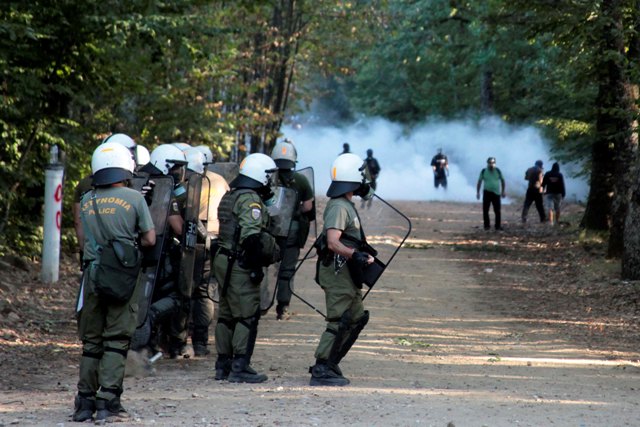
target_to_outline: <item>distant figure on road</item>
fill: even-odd
[[[350,153],[350,147],[349,143],[345,143],[347,142],[343,143],[343,150],[341,154]]]
[[[446,191],[447,185],[447,177],[449,174],[448,163],[448,159],[446,155],[442,153],[442,148],[438,148],[437,153],[432,159],[431,164],[434,174],[434,185],[436,189],[441,185]]]
[[[501,230],[501,197],[505,198],[505,181],[499,168],[496,167],[496,159],[490,156],[487,160],[487,167],[481,170],[477,184],[477,199],[480,200],[480,189],[484,181],[483,202],[483,211],[484,229],[489,231],[490,227],[489,206],[493,205],[495,220],[495,230]]]
[[[526,224],[529,209],[531,204],[535,202],[536,208],[539,214],[540,222],[544,223],[546,220],[543,203],[543,199],[542,195],[543,189],[542,185],[543,179],[543,163],[541,160],[537,160],[533,166],[526,170],[524,179],[528,181],[528,186],[522,212],[522,222]]]
[[[370,182],[370,186],[375,192],[377,185],[377,179],[381,170],[381,168],[376,158],[373,157],[373,153],[372,149],[367,149],[367,156],[365,160],[367,171],[369,175]],[[361,208],[364,208],[366,202],[369,209],[371,206],[373,198],[369,198],[368,203],[363,198]]]
[[[560,171],[560,166],[556,161],[552,166],[551,171],[546,173],[543,178],[542,187],[544,189],[546,202],[549,214],[548,218],[551,224],[559,224],[561,207],[562,201],[566,195],[564,180],[563,175]]]

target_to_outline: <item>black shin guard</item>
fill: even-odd
[[[341,359],[340,354],[343,346],[343,342],[348,338],[349,328],[351,321],[351,315],[349,311],[345,311],[342,315],[339,320],[339,324],[337,332],[327,327],[326,331],[330,333],[335,335],[334,341],[329,354],[328,362],[337,365]]]
[[[360,333],[365,327],[369,320],[369,311],[365,310],[363,316],[355,322],[346,340],[342,345],[338,353],[336,364],[340,362],[344,358],[351,348],[356,341]]]
[[[249,364],[254,350],[257,337],[259,318],[260,320],[261,312],[259,308],[254,315],[246,319],[242,319],[238,322],[240,323],[249,330],[249,333],[246,351],[245,352],[245,356],[248,364]]]

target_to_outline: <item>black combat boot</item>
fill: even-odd
[[[101,398],[96,399],[96,413],[95,424],[100,425],[107,423],[105,422],[122,421],[129,419],[131,417],[121,404],[119,396],[110,400],[100,399]]]
[[[72,420],[76,422],[83,422],[93,418],[93,414],[96,409],[96,402],[94,396],[86,396],[76,395],[74,402],[74,412]]]
[[[311,373],[310,386],[342,386],[347,385],[351,382],[342,375],[341,371],[337,364],[332,364],[325,360],[318,359],[315,365],[309,368],[309,373]]]
[[[254,369],[250,367],[247,358],[244,356],[235,356],[231,366],[231,372],[228,378],[228,382],[247,383],[261,383],[269,379],[266,375],[257,373]]]
[[[215,380],[226,380],[229,376],[231,369],[232,362],[230,356],[226,355],[219,355],[215,365]]]

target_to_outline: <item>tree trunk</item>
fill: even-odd
[[[628,280],[640,280],[640,159],[636,153],[636,165],[632,190],[632,195],[630,199],[625,223],[622,262],[622,278]],[[638,0],[631,3],[635,12],[634,25],[635,31],[629,46],[629,50],[627,54],[631,64],[635,64],[636,69],[636,73],[631,73],[637,77],[638,65],[636,60],[640,54],[640,12],[638,12]],[[636,120],[633,127],[633,135],[637,141],[638,135],[638,115],[637,102],[640,97],[639,80],[634,80],[632,87],[632,98],[636,111]]]
[[[635,112],[635,98],[625,65],[625,49],[622,12],[623,1],[618,0],[603,1],[603,15],[610,20],[611,24],[606,26],[604,37],[606,46],[611,49],[607,63],[608,69],[608,83],[611,89],[608,100],[612,103],[603,107],[613,110],[610,114],[611,128],[611,141],[615,149],[614,160],[614,181],[611,217],[611,225],[608,252],[608,257],[618,257],[622,256],[624,244],[625,224],[633,185],[636,180],[635,168],[636,164],[637,136],[634,132]],[[608,12],[605,7],[611,8]]]
[[[596,102],[596,134],[592,149],[592,165],[589,195],[582,225],[591,230],[609,230],[614,194],[624,192],[624,184],[614,189],[614,172],[621,169],[616,167],[616,160],[628,161],[624,153],[617,153],[621,148],[622,143],[627,136],[628,122],[626,128],[620,119],[622,103],[624,96],[624,80],[623,57],[624,41],[620,30],[621,22],[621,0],[603,0],[601,7],[601,19],[605,22],[602,26],[602,35],[596,65],[599,87]],[[616,200],[616,211],[626,210],[626,204],[620,198]],[[619,227],[618,218],[616,218],[616,227]],[[623,154],[617,159],[616,154]]]
[[[482,75],[481,90],[481,108],[483,113],[488,114],[493,113],[494,109],[494,102],[493,79],[493,74],[491,70],[485,70]]]

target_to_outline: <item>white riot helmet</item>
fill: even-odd
[[[134,155],[137,166],[141,167],[149,163],[150,161],[150,154],[147,148],[141,145],[137,145],[135,148],[135,153]]]
[[[116,133],[111,135],[104,139],[102,143],[113,142],[117,143],[125,147],[130,150],[133,155],[133,150],[137,144],[132,138],[125,134],[121,133]]]
[[[181,150],[181,151],[185,151],[191,147],[189,144],[181,142],[173,142],[175,143],[171,143],[171,145],[175,146]]]
[[[213,154],[211,149],[206,145],[200,145],[195,147],[195,149],[199,150],[205,157],[205,161],[203,161],[207,164],[210,164],[214,162]]]
[[[116,183],[124,181],[133,177],[134,163],[131,156],[131,152],[127,148],[120,144],[115,142],[108,142],[100,145],[94,150],[91,163],[92,171],[92,184],[95,186],[102,186]]]
[[[205,159],[205,155],[201,151],[194,147],[190,147],[189,149],[185,150],[184,154],[188,163],[186,168],[199,174],[204,174],[205,166],[204,168]]]
[[[284,140],[276,143],[272,151],[271,156],[275,163],[279,169],[294,169],[297,161],[297,152],[292,142],[288,139],[284,139]]]
[[[368,187],[364,173],[364,162],[358,155],[351,153],[346,153],[338,156],[331,167],[331,178],[332,182],[327,192],[327,197],[337,197],[345,194],[349,192],[354,192],[364,185]],[[368,192],[369,188],[365,190]]]
[[[239,175],[234,179],[230,185],[233,188],[252,188],[254,189],[269,185],[270,177],[273,172],[277,171],[277,167],[274,161],[267,155],[260,153],[253,153],[246,157],[241,163],[239,169]]]
[[[153,150],[150,156],[150,163],[158,169],[163,175],[168,175],[170,170],[171,169],[176,166],[186,165],[187,163],[185,155],[179,148],[171,144],[162,144]]]

